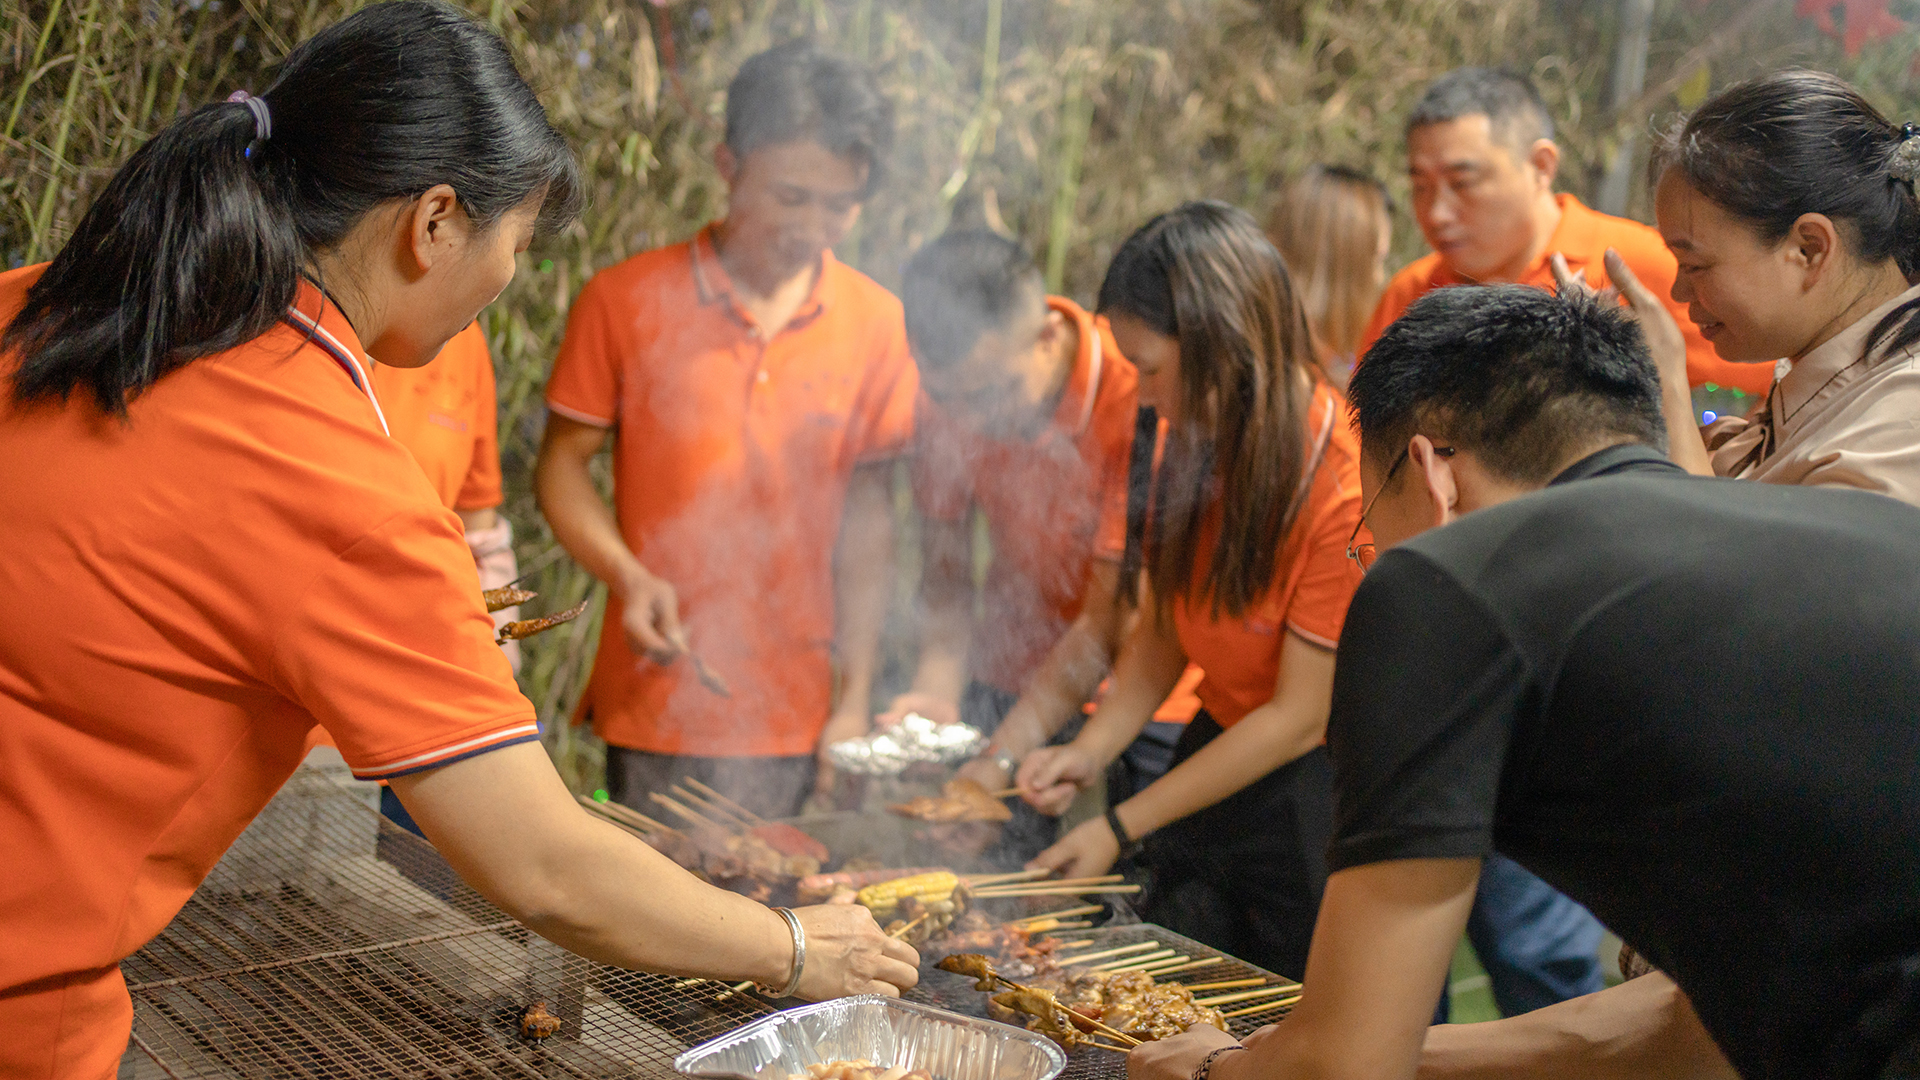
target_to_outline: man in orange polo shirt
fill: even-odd
[[[917,385],[898,300],[831,254],[878,183],[891,134],[891,110],[867,71],[801,42],[747,60],[728,91],[726,139],[715,155],[730,192],[727,216],[686,243],[642,254],[597,274],[577,298],[547,392],[550,414],[536,479],[540,501],[561,544],[610,587],[611,600],[581,712],[608,743],[608,793],[636,808],[683,777],[700,779],[769,818],[794,814],[816,784],[817,754],[824,745],[868,730],[870,680],[892,577],[891,461],[907,450]],[[587,470],[611,430],[614,437],[614,509],[609,513]],[[704,685],[683,655],[689,647],[730,686],[729,698]]]
[[[956,230],[924,246],[907,265],[902,282],[908,337],[923,380],[916,421],[912,479],[923,522],[921,658],[912,688],[893,702],[882,724],[914,711],[944,722],[962,720],[994,736],[985,753],[960,772],[995,791],[1008,786],[1022,756],[1053,738],[1079,711],[1106,673],[1123,628],[1115,590],[1125,541],[1127,477],[1137,409],[1137,373],[1115,345],[1107,324],[1065,297],[1048,297],[1033,259],[1019,243],[987,230]],[[1023,862],[1052,842],[1057,822],[1020,803],[999,844],[1009,861]],[[985,519],[992,552],[976,621],[972,518],[976,507]]]
[[[1419,297],[1433,288],[1460,284],[1509,282],[1554,288],[1549,259],[1557,251],[1597,289],[1610,284],[1602,259],[1607,248],[1617,249],[1643,284],[1666,300],[1686,337],[1688,375],[1693,386],[1711,382],[1759,396],[1768,392],[1773,372],[1765,365],[1731,363],[1720,358],[1670,294],[1678,268],[1656,230],[1638,222],[1597,213],[1572,195],[1552,191],[1560,160],[1550,116],[1536,89],[1525,79],[1488,68],[1461,68],[1439,78],[1425,91],[1406,124],[1414,214],[1433,251],[1402,269],[1391,280],[1361,341],[1361,354]]]
[[[1526,79],[1490,69],[1462,67],[1430,84],[1406,123],[1415,216],[1434,251],[1401,270],[1388,284],[1362,342],[1362,354],[1419,297],[1434,288],[1464,284],[1510,282],[1554,288],[1550,257],[1557,252],[1598,288],[1608,284],[1603,255],[1614,248],[1649,288],[1666,297],[1676,277],[1676,263],[1654,228],[1595,212],[1571,195],[1552,191],[1559,162],[1551,118],[1536,89]],[[1597,952],[1603,929],[1590,913],[1512,861],[1495,854],[1487,861],[1467,933],[1490,977],[1496,1001],[1507,1016],[1522,1013],[1603,988]],[[1721,360],[1688,317],[1684,307],[1668,302],[1687,339],[1689,379],[1696,385],[1710,381],[1764,395],[1772,370]],[[1444,994],[1439,1016],[1448,1011]]]

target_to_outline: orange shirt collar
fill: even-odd
[[[313,283],[302,277],[297,282],[295,297],[284,320],[297,329],[311,334],[315,345],[321,348],[368,399],[384,433],[392,434],[372,384],[373,364],[343,312]]]
[[[1050,295],[1047,299],[1048,308],[1074,321],[1079,340],[1077,355],[1054,415],[1053,429],[1076,437],[1085,432],[1090,422],[1103,378],[1115,359],[1102,343],[1100,320],[1070,299]]]
[[[1608,242],[1603,231],[1605,218],[1584,205],[1577,197],[1569,193],[1558,193],[1555,200],[1561,211],[1561,219],[1541,255],[1516,282],[1523,284],[1551,283],[1550,258],[1556,251],[1564,256],[1570,269],[1577,270],[1602,258]],[[1480,283],[1458,274],[1442,260],[1432,281],[1435,287]]]
[[[751,327],[756,325],[752,316],[737,299],[734,286],[720,259],[714,239],[717,222],[704,227],[689,246],[689,256],[697,294],[702,304],[724,302],[743,325]],[[820,264],[808,296],[788,324],[787,329],[799,328],[817,317],[825,310],[828,278],[837,262],[829,248],[821,253]]]

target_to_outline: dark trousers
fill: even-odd
[[[1485,861],[1467,927],[1467,935],[1490,979],[1495,1000],[1504,1016],[1514,1016],[1605,988],[1598,952],[1604,928],[1590,912],[1511,860],[1495,853]]]
[[[676,826],[687,825],[649,797],[653,792],[669,796],[674,785],[689,778],[700,781],[764,818],[777,819],[797,816],[815,784],[816,762],[812,755],[784,757],[706,757],[660,754],[608,745],[606,753],[606,777],[609,799]]]
[[[1158,830],[1146,839],[1146,856],[1154,878],[1142,909],[1144,918],[1287,977],[1299,978],[1304,972],[1311,936],[1328,874],[1326,853],[1331,837],[1333,811],[1332,768],[1323,746],[1272,772],[1216,804]],[[1221,733],[1219,725],[1203,709],[1187,727],[1176,744],[1172,765],[1176,767]]]

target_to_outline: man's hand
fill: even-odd
[[[1042,852],[1027,864],[1029,869],[1045,869],[1059,872],[1066,877],[1073,878],[1106,874],[1118,859],[1120,850],[1118,841],[1105,818],[1094,818],[1080,824],[1059,841]]]
[[[871,725],[861,712],[842,710],[834,714],[823,729],[816,747],[816,761],[817,769],[813,802],[830,802],[835,787],[836,775],[827,754],[827,748],[838,742],[861,737],[869,733]]]
[[[917,984],[918,953],[909,943],[885,936],[868,909],[856,904],[828,904],[796,909],[806,940],[807,956],[806,967],[797,996],[813,1002],[860,994],[878,994],[894,998]]]
[[[622,621],[630,649],[637,655],[643,655],[655,663],[663,665],[673,662],[681,653],[684,630],[680,624],[677,593],[671,583],[637,567],[629,577],[622,591],[624,607]]]
[[[940,725],[952,725],[960,722],[959,708],[957,702],[925,692],[910,691],[895,697],[886,710],[879,714],[874,721],[875,726],[881,729],[891,728],[901,722],[908,713],[916,713]]]
[[[1130,1080],[1188,1080],[1208,1054],[1219,1048],[1240,1045],[1231,1035],[1206,1024],[1200,1024],[1182,1034],[1170,1038],[1147,1042],[1130,1052],[1127,1059],[1127,1075]],[[1238,1055],[1227,1054],[1219,1060]]]
[[[1027,755],[1020,765],[1017,782],[1023,799],[1041,813],[1056,816],[1064,813],[1081,791],[1091,784],[1102,768],[1087,751],[1074,744],[1064,746],[1040,748]]]

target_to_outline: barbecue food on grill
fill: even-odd
[[[830,857],[829,849],[820,841],[794,826],[781,822],[770,822],[749,828],[748,834],[762,841],[784,856],[807,856],[824,865]]]
[[[958,876],[949,871],[943,870],[886,880],[861,888],[857,895],[858,902],[871,910],[877,919],[889,918],[896,915],[900,902],[907,898],[914,898],[924,905],[942,901],[953,901],[963,909],[967,893]]]
[[[677,864],[720,886],[764,902],[771,899],[774,888],[794,879],[818,872],[819,862],[805,855],[784,856],[757,836],[726,833],[716,829],[699,829],[690,833],[677,830],[665,829],[646,833],[645,841]]]
[[[964,777],[956,777],[945,783],[941,796],[923,796],[902,804],[889,805],[889,811],[900,816],[933,823],[976,822],[1004,822],[1012,819],[1012,810],[983,786]]]
[[[808,1066],[805,1072],[789,1074],[788,1080],[932,1080],[931,1074],[919,1070],[909,1071],[903,1067],[882,1068],[864,1059],[821,1063]]]
[[[488,612],[493,613],[536,598],[538,593],[509,586],[500,588],[484,590],[482,596]]]
[[[1088,1033],[1082,1030],[1077,1021],[1061,1008],[1059,1001],[1051,991],[1039,987],[1006,991],[990,998],[992,1004],[1009,1013],[1023,1014],[1029,1017],[1026,1025],[1028,1029],[1048,1037],[1070,1051],[1089,1042]]]
[[[988,958],[983,955],[974,953],[965,953],[947,956],[936,965],[938,969],[976,979],[975,989],[984,992],[992,991],[998,983],[997,975]]]
[[[945,933],[925,942],[922,952],[928,955],[942,953],[978,954],[984,956],[997,972],[1009,978],[1030,983],[1058,974],[1060,969],[1053,955],[1056,943],[1051,939],[1032,940],[1030,933],[1016,925],[993,922],[976,910],[958,916]]]
[[[499,643],[526,638],[576,619],[585,612],[588,606],[588,601],[583,601],[574,607],[555,614],[535,619],[509,622],[500,628],[497,639]]]
[[[896,869],[844,870],[834,873],[820,873],[803,877],[797,884],[797,899],[800,904],[812,904],[824,902],[841,888],[861,889],[867,886],[910,877],[939,872],[939,868],[922,868]]]
[[[519,1029],[522,1036],[529,1039],[542,1040],[556,1034],[562,1025],[562,1021],[547,1011],[547,1002],[543,1000],[536,1002],[523,1012],[519,1024]]]
[[[1067,1006],[1143,1041],[1167,1038],[1203,1024],[1227,1031],[1226,1021],[1218,1009],[1195,1004],[1191,991],[1179,983],[1157,983],[1151,975],[1140,971],[1108,974],[1091,973],[1074,978],[1062,999]]]

